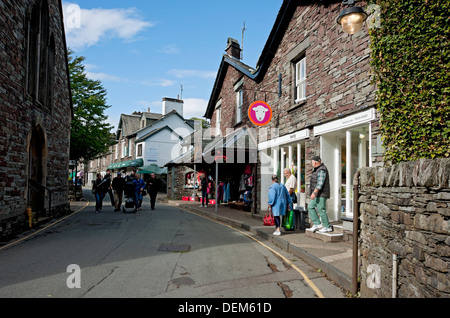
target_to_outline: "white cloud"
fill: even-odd
[[[217,76],[217,72],[204,71],[198,70],[188,70],[172,69],[167,73],[174,76],[178,78],[198,77],[203,78],[214,78]]]
[[[177,82],[175,82],[171,80],[163,79],[158,79],[160,80],[152,81],[144,81],[143,80],[142,85],[153,87],[151,86],[169,87],[172,86]]]
[[[181,51],[180,50],[175,44],[171,44],[163,47],[160,51],[161,52],[167,54],[177,54]]]
[[[184,104],[184,118],[189,119],[193,117],[202,118],[203,118],[204,114],[205,114],[208,103],[208,101],[204,99],[192,98],[185,98],[184,100],[183,98]]]
[[[68,46],[74,49],[80,49],[92,46],[105,39],[119,38],[125,41],[130,41],[134,40],[136,35],[144,29],[155,25],[145,21],[139,16],[138,12],[135,8],[121,9],[81,9],[72,3],[64,2],[63,7],[65,19],[67,40]]]
[[[93,80],[108,81],[117,82],[121,81],[120,77],[115,76],[104,73],[100,73],[86,72],[86,76],[91,79]]]

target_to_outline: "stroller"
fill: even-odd
[[[126,181],[124,189],[125,201],[125,203],[122,209],[124,213],[136,213],[137,209],[136,210],[135,195],[135,186],[133,182],[129,180],[130,181]]]

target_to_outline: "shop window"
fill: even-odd
[[[197,173],[197,180],[195,180],[195,173],[192,171],[185,174],[185,188],[194,188],[195,185],[196,189],[199,185],[199,173]]]

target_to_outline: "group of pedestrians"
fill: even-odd
[[[331,232],[334,230],[331,226],[327,215],[326,206],[327,201],[330,197],[331,192],[330,187],[329,174],[327,169],[320,157],[316,156],[312,158],[312,164],[313,170],[310,181],[310,203],[308,207],[308,211],[313,225],[311,230],[323,233]],[[285,169],[284,172],[287,179],[286,185],[280,184],[277,175],[272,176],[272,185],[269,190],[269,200],[268,204],[274,216],[276,229],[273,234],[277,236],[281,235],[281,216],[285,216],[287,210],[292,211],[296,198],[295,192],[296,178],[291,173],[289,169]]]
[[[107,170],[105,176],[97,173],[97,178],[93,184],[92,192],[95,196],[96,200],[96,212],[102,212],[103,202],[107,192],[111,199],[111,205],[114,206],[116,212],[120,211],[122,206],[125,187],[126,183],[133,183],[134,187],[134,193],[135,207],[136,211],[142,210],[142,203],[143,199],[148,193],[150,197],[151,210],[155,210],[156,199],[158,191],[160,190],[161,182],[154,173],[152,173],[147,183],[142,179],[140,174],[136,173],[136,171],[132,171],[132,173],[123,177],[121,172],[118,172],[116,177],[112,179],[110,170]]]

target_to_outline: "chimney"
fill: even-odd
[[[232,38],[228,38],[228,41],[226,50],[225,50],[228,56],[233,57],[239,60],[241,59],[241,50],[239,42],[237,40]]]
[[[163,98],[162,109],[163,113],[161,114],[164,116],[171,112],[175,110],[176,111],[183,117],[184,117],[183,111],[184,105],[184,101],[179,99],[167,98]]]

